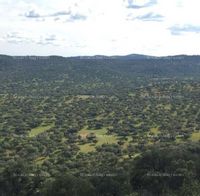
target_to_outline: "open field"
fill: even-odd
[[[52,124],[45,126],[40,126],[32,129],[29,133],[29,137],[33,137],[37,136],[37,135],[49,130],[50,129],[54,126],[53,122]]]

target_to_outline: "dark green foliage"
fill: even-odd
[[[47,183],[44,189],[41,193],[41,195],[46,196],[68,196],[95,196],[95,190],[91,183],[86,180],[70,175],[65,175],[55,178],[56,179],[51,182],[47,181]]]
[[[188,188],[185,188],[191,186],[194,182],[194,186],[191,187],[190,191],[195,193],[198,190],[197,185],[199,183],[200,157],[200,148],[199,144],[187,144],[189,145],[169,146],[156,146],[144,153],[143,156],[134,162],[134,166],[132,170],[131,177],[131,182],[133,189],[138,191],[145,190],[149,192],[153,195],[164,195],[167,193],[175,193],[180,196]]]
[[[20,160],[16,162],[13,161],[8,163],[5,169],[1,174],[0,179],[0,195],[5,196],[9,195],[10,196],[22,196],[33,195],[37,195],[37,193],[41,188],[41,184],[44,180],[46,178],[45,174],[47,173],[38,170],[32,166],[27,165],[26,161],[24,160]]]

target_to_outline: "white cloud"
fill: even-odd
[[[67,0],[34,0],[0,0],[0,5],[1,9],[0,16],[0,53],[15,55],[27,55],[25,54],[48,55],[53,54],[66,56],[77,55],[86,55],[103,54],[107,55],[120,54],[138,53],[154,55],[193,54],[200,54],[198,50],[200,42],[199,32],[200,16],[199,7],[200,3],[195,0],[137,0],[133,1],[129,0]]]

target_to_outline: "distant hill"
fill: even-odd
[[[123,56],[118,55],[110,56],[101,55],[89,56],[83,56],[75,57],[73,58],[88,59],[130,59],[134,60],[141,59],[145,59],[156,58],[158,57],[144,55],[136,54],[131,54]]]
[[[163,57],[157,57],[142,55],[133,54],[125,56],[103,56],[99,55],[95,56],[72,57],[50,56],[14,56],[0,55],[0,92],[5,93],[13,92],[20,93],[28,93],[41,91],[41,93],[47,94],[52,93],[58,93],[76,94],[77,92],[80,94],[103,94],[116,92],[119,90],[125,90],[129,88],[133,89],[141,86],[148,85],[150,81],[159,78],[166,78],[170,79],[187,78],[198,80],[200,79],[200,56],[191,56],[183,55]],[[53,90],[45,92],[45,86],[49,86]]]

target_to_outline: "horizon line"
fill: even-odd
[[[86,57],[84,58],[95,57],[100,57],[98,58],[102,57],[103,59],[103,57],[107,58],[106,57],[110,58],[115,57],[123,57],[134,56],[134,54],[137,58],[137,56],[141,56],[149,58],[161,58],[168,57],[185,56],[200,56],[200,54],[184,54],[164,55],[158,56],[160,55],[152,55],[136,53],[131,53],[133,54],[118,55],[120,54],[112,55],[105,55],[101,54],[89,55],[77,55],[67,56],[54,54],[50,55],[36,55],[32,54],[24,55],[14,55],[4,54],[0,54],[0,56],[18,57],[55,57],[72,58],[79,58]]]

